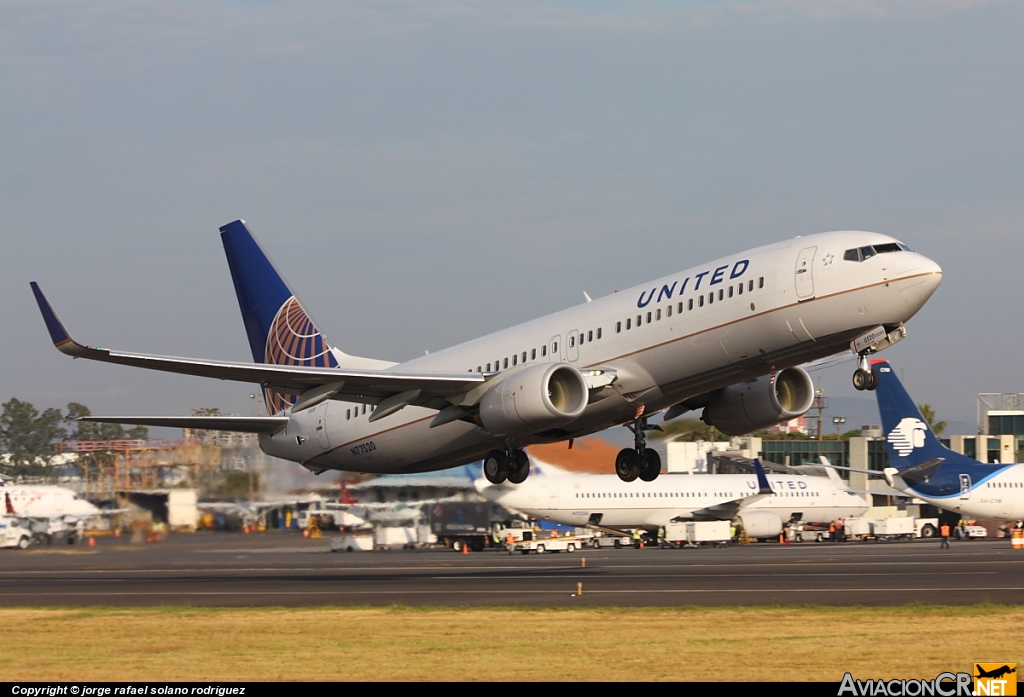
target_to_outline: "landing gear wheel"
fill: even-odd
[[[529,475],[530,463],[527,455],[524,450],[519,449],[514,451],[513,457],[507,479],[509,483],[519,484],[525,481]]]
[[[643,465],[639,477],[642,481],[648,482],[652,482],[659,476],[661,469],[661,459],[658,453],[652,449],[648,448],[644,450],[643,461]]]
[[[854,371],[852,380],[854,386],[858,391],[871,390],[877,385],[877,378],[872,371],[859,368]]]
[[[643,465],[640,457],[634,449],[627,448],[620,451],[616,458],[615,465],[616,473],[622,481],[629,482],[636,480],[641,473]]]
[[[508,478],[510,471],[510,466],[509,459],[502,450],[494,450],[488,453],[483,463],[483,469],[484,475],[489,482],[493,484],[500,484]]]

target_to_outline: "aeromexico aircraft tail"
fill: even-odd
[[[338,367],[338,361],[329,343],[289,288],[247,228],[244,221],[236,220],[219,229],[254,361],[265,364],[314,367]],[[296,396],[264,389],[264,397],[270,414],[275,414],[295,404]]]
[[[897,377],[890,364],[884,360],[874,360],[871,365],[878,376],[876,394],[886,440],[890,465],[902,473],[912,468],[933,463],[936,468],[940,465],[948,469],[974,473],[980,468],[987,470],[998,469],[946,448],[938,439]]]

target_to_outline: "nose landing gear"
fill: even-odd
[[[859,358],[858,368],[854,372],[852,380],[855,388],[859,391],[867,390],[872,391],[876,389],[878,384],[878,375],[871,369],[867,354],[862,354]]]

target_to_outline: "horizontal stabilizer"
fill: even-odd
[[[244,416],[89,416],[77,418],[78,421],[160,427],[255,433],[274,433],[285,427],[289,420],[286,416],[264,416],[258,417]]]
[[[940,457],[915,465],[900,472],[900,476],[906,481],[914,482],[927,481],[932,475],[945,460],[945,458]]]

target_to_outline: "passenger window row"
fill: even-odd
[[[353,408],[346,409],[346,416],[345,414],[346,421],[360,416],[360,406],[357,406]],[[363,404],[361,407],[361,414],[363,415],[367,414],[367,405]],[[372,412],[372,408],[370,411]]]

